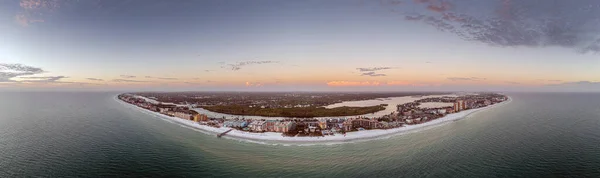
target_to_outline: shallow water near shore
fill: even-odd
[[[475,113],[464,119],[423,130],[374,140],[353,142],[348,144],[308,144],[300,146],[283,144],[259,144],[231,139],[220,139],[125,107],[114,101],[114,93],[71,93],[51,92],[47,93],[0,93],[0,177],[25,177],[32,176],[55,177],[89,177],[93,176],[114,177],[204,176],[247,177],[484,177],[532,177],[579,176],[596,177],[600,175],[600,94],[578,93],[508,93],[513,100],[508,104]]]

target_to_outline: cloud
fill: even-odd
[[[377,86],[381,85],[381,83],[376,81],[331,81],[326,83],[328,84],[326,85],[331,86],[337,87],[340,86]]]
[[[62,81],[60,80],[69,77],[63,76],[30,76],[32,75],[41,74],[45,72],[43,69],[36,67],[29,66],[21,64],[14,64],[0,63],[0,83],[5,84],[30,84],[34,83],[39,84],[87,84],[89,83],[77,82]],[[20,80],[15,80],[16,77]]]
[[[14,64],[0,63],[0,82],[14,82],[12,83],[19,82],[12,79],[13,78],[17,77],[33,75],[38,74],[45,72],[43,69],[35,67],[23,65],[24,64]]]
[[[130,75],[120,75],[120,77],[125,78],[136,78],[136,76]],[[149,76],[146,76],[146,78],[149,78]]]
[[[375,71],[388,70],[393,68],[391,67],[372,67],[368,68],[356,68],[360,73],[361,71],[361,76],[368,76],[375,77],[382,76],[386,76],[386,74],[375,73],[377,72]]]
[[[0,63],[0,71],[10,71],[26,73],[41,73],[45,71],[40,68],[28,66],[21,64],[14,64]]]
[[[103,79],[93,78],[86,78],[86,79],[94,81],[105,81]]]
[[[457,36],[463,40],[482,43],[499,47],[560,47],[567,48],[579,53],[600,53],[600,18],[600,1],[594,0],[560,1],[534,0],[521,1],[515,0],[490,1],[472,0],[415,0],[399,5],[391,3],[384,4],[385,8],[392,8],[394,12],[398,12],[403,15],[405,20],[422,22],[440,30]]]
[[[432,84],[420,83],[416,83],[405,81],[389,81],[385,82],[375,81],[331,81],[327,83],[328,86],[337,87],[343,87],[364,86],[407,86],[414,87],[433,86],[437,86],[439,85]]]
[[[486,78],[470,77],[466,78],[468,77],[449,77],[446,79],[454,81],[477,81],[486,80]]]
[[[177,78],[173,78],[163,77],[159,77],[145,76],[145,78],[153,78],[161,80],[179,80]]]
[[[595,92],[600,91],[600,82],[590,81],[576,81],[574,82],[566,82],[555,84],[548,84],[544,86],[548,88],[548,89],[562,91],[576,91]]]
[[[19,2],[20,7],[26,10],[31,10],[48,9],[52,10],[60,7],[60,2],[62,1],[56,0],[20,0],[20,4]]]
[[[393,69],[390,67],[373,67],[369,68],[356,68],[358,71],[363,72],[377,71],[384,70]]]
[[[61,0],[19,0],[19,6],[21,7],[21,11],[15,16],[15,21],[20,25],[26,27],[30,25],[31,23],[35,23],[44,22],[44,17],[48,14],[54,13],[61,5],[63,1]]]
[[[279,63],[279,61],[245,61],[243,62],[239,62],[231,64],[227,64],[226,66],[222,66],[222,68],[230,69],[231,70],[236,71],[241,69],[242,67],[250,65],[270,64],[275,63]]]
[[[549,84],[552,86],[600,86],[600,82],[584,81],[578,81],[574,82],[566,82],[558,84]]]
[[[396,5],[398,4],[402,4],[405,3],[401,0],[379,0],[381,4],[392,4]]]
[[[244,84],[248,87],[258,87],[263,86],[263,84],[258,82],[247,82]]]
[[[163,77],[159,77],[156,79],[165,80],[179,80],[177,78],[173,78]]]
[[[135,80],[123,79],[114,79],[111,81],[115,82],[119,82],[130,83],[139,83],[148,82],[146,81]]]
[[[18,77],[21,79],[34,79],[32,80],[23,80],[23,82],[54,82],[64,78],[68,78],[69,77],[61,76],[49,76],[45,77]]]
[[[196,85],[200,85],[208,83],[215,83],[216,81],[207,80],[203,82],[197,81],[199,82],[182,82],[185,84]]]
[[[23,14],[19,14],[15,16],[15,22],[16,22],[20,25],[25,27],[28,26],[29,26],[30,21],[27,16],[26,16]]]
[[[92,83],[80,82],[75,82],[65,81],[61,81],[61,79],[67,78],[69,77],[63,76],[41,76],[39,77],[19,77],[19,79],[27,79],[25,80],[19,80],[18,83],[23,83],[46,84],[72,84],[85,85],[89,85]]]
[[[362,73],[361,76],[369,76],[373,77],[382,76],[386,76],[386,74],[380,74],[373,72],[365,72],[367,73]]]
[[[436,2],[430,1],[428,6],[427,4],[427,9],[431,11],[440,13],[443,12],[447,11],[452,6],[450,5],[453,5],[446,1]]]
[[[418,15],[410,16],[412,15],[407,15],[406,17],[405,15],[405,20],[413,21],[417,21],[421,20],[427,16],[422,15]]]

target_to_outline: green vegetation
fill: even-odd
[[[276,117],[295,117],[302,118],[319,117],[342,116],[347,116],[367,114],[377,112],[385,109],[386,103],[381,105],[364,107],[339,107],[330,109],[322,107],[309,107],[287,108],[264,108],[252,107],[237,105],[225,105],[205,106],[201,107],[210,111],[221,113],[237,115],[259,116]]]

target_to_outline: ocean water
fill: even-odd
[[[118,93],[105,93],[32,92],[28,93],[0,93],[0,177],[227,177],[562,177],[566,176],[589,177],[600,177],[600,94],[584,93],[510,93],[513,102],[473,114],[465,119],[422,131],[375,140],[331,145],[324,144],[308,145],[278,145],[253,143],[228,139],[221,139],[124,107],[112,98]]]

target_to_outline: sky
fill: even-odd
[[[318,0],[292,1],[267,0],[189,1],[121,0],[7,0],[0,3],[0,90],[65,90],[190,91],[475,91],[600,91],[600,1],[594,0],[565,1],[561,0]]]

